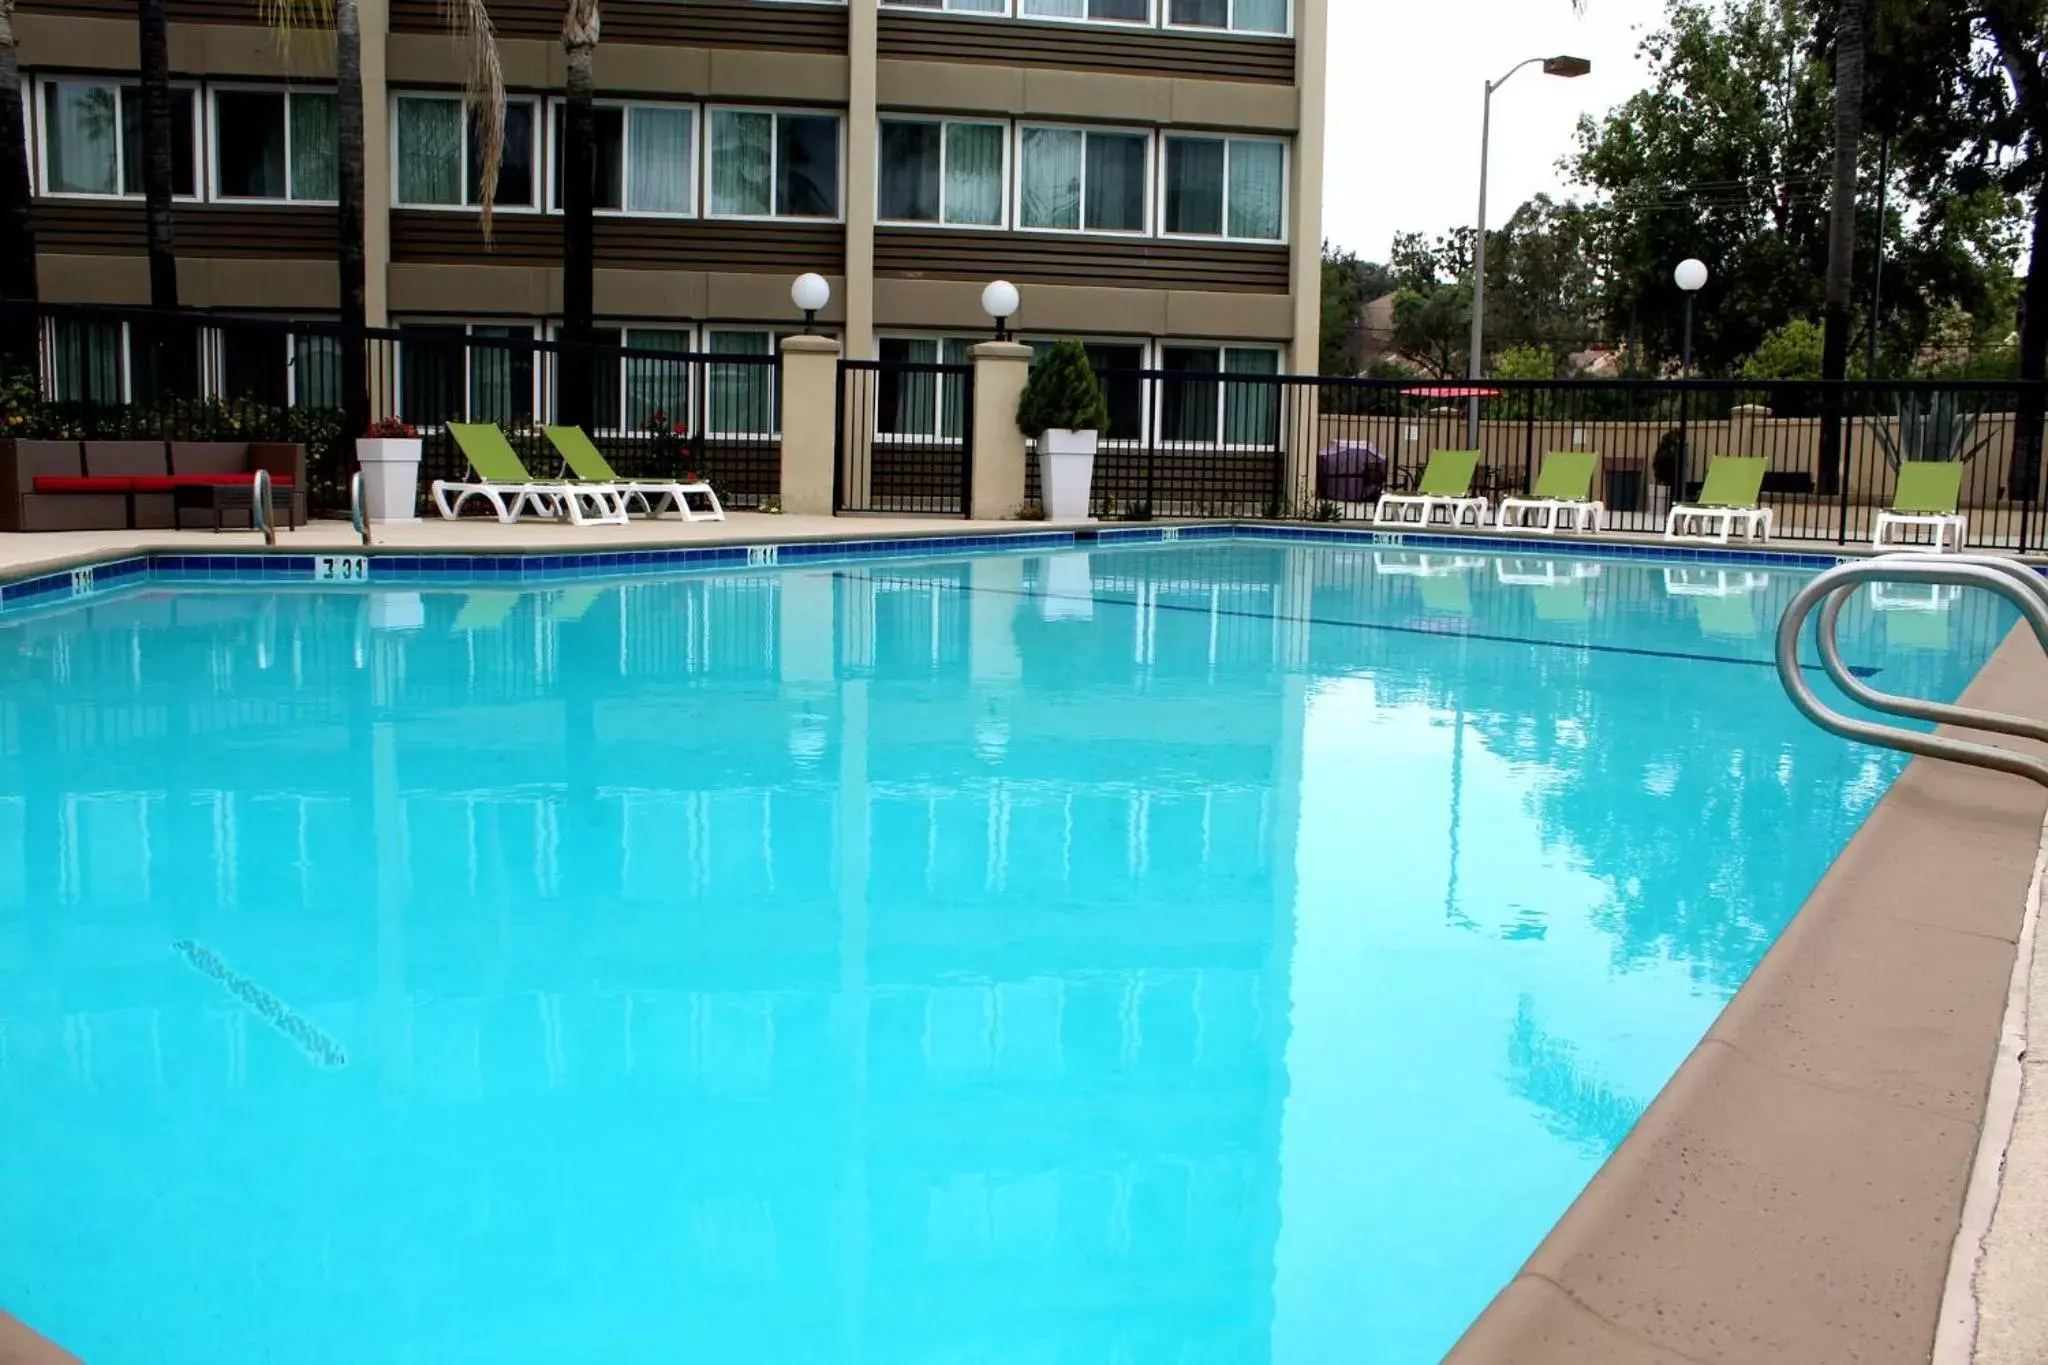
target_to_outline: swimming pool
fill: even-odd
[[[1778,692],[1769,635],[1801,574],[1740,564],[1506,557],[1452,550],[1214,543],[521,587],[139,591],[0,627],[0,1306],[93,1362],[595,1360],[1113,1362],[1434,1361],[1512,1274],[1701,1035],[1900,766],[1812,730]],[[1892,690],[1953,697],[2012,619],[2002,604],[1917,591],[1844,618],[1844,654]]]

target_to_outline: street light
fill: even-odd
[[[795,306],[805,314],[805,334],[812,334],[815,330],[816,313],[829,304],[831,293],[829,283],[820,275],[812,272],[800,276],[792,283],[791,296]]]
[[[996,280],[986,287],[981,298],[981,306],[997,323],[996,341],[1009,341],[1008,320],[1015,315],[1020,306],[1020,295],[1016,285],[1004,280]]]
[[[1709,268],[1697,258],[1687,258],[1676,267],[1673,274],[1674,283],[1685,294],[1685,311],[1683,341],[1683,364],[1685,374],[1690,377],[1692,369],[1693,345],[1693,331],[1696,297],[1709,279]]]
[[[1578,57],[1561,55],[1547,58],[1533,57],[1518,64],[1497,80],[1486,83],[1483,107],[1481,164],[1479,178],[1479,205],[1473,259],[1473,297],[1468,378],[1477,382],[1482,376],[1487,216],[1488,165],[1490,146],[1491,99],[1494,92],[1525,67],[1540,64],[1546,75],[1569,79],[1587,75],[1591,69],[1591,61]],[[1479,398],[1475,394],[1468,402],[1468,446],[1478,448]]]

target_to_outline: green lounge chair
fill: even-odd
[[[565,517],[576,525],[623,524],[627,521],[623,496],[611,488],[559,480],[534,480],[496,423],[449,423],[446,428],[467,461],[471,477],[463,481],[435,480],[430,489],[435,506],[444,519],[455,519],[469,497],[483,497],[503,524],[512,524],[527,512],[559,519]]]
[[[1603,528],[1605,505],[1591,496],[1600,458],[1597,452],[1552,452],[1547,455],[1530,496],[1504,499],[1499,508],[1496,528],[1518,527],[1551,535],[1560,529],[1597,533]]]
[[[1758,503],[1768,462],[1762,457],[1717,456],[1710,459],[1707,474],[1697,503],[1672,505],[1667,520],[1665,539],[1712,539],[1726,545],[1737,527],[1750,539],[1768,539],[1772,530],[1772,512]]]
[[[521,594],[513,591],[484,591],[467,594],[452,627],[455,631],[467,633],[500,630],[506,625],[521,599]]]
[[[658,518],[672,505],[685,521],[726,519],[712,486],[702,481],[632,480],[618,474],[583,430],[573,426],[545,426],[544,433],[578,481],[586,484],[606,486],[616,491],[629,510],[636,502],[641,514]],[[700,514],[688,502],[693,495],[708,502],[709,513]]]
[[[1928,527],[1933,533],[1933,553],[1944,553],[1945,541],[1952,533],[1954,544],[1945,548],[1961,550],[1967,533],[1967,518],[1957,512],[1963,468],[1960,463],[1947,461],[1910,461],[1901,463],[1892,508],[1878,511],[1872,549],[1885,550],[1887,530],[1902,527]],[[1922,549],[1919,545],[1903,545],[1899,548]]]
[[[1408,524],[1407,512],[1414,508],[1417,513],[1417,524],[1428,525],[1437,511],[1444,511],[1447,523],[1456,526],[1469,516],[1474,527],[1482,526],[1489,504],[1487,497],[1472,495],[1471,489],[1480,457],[1479,451],[1439,451],[1433,452],[1413,494],[1382,494],[1375,509],[1374,524]]]

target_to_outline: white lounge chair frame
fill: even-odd
[[[514,524],[530,509],[534,514],[558,520],[565,519],[578,526],[627,524],[628,518],[622,491],[607,486],[550,482],[531,482],[523,484],[434,480],[429,489],[437,510],[444,519],[455,519],[468,499],[481,496],[492,508],[501,524]]]
[[[1446,525],[1455,526],[1463,524],[1468,513],[1473,527],[1483,527],[1490,507],[1489,499],[1484,496],[1457,498],[1433,495],[1383,493],[1374,508],[1373,525],[1429,525],[1436,511],[1441,510],[1446,513]],[[1408,508],[1419,509],[1419,519],[1411,522],[1403,515],[1389,515],[1390,511],[1404,514]]]
[[[636,502],[642,516],[660,518],[672,506],[686,522],[726,520],[724,510],[712,486],[703,482],[690,483],[653,481],[625,480],[607,486],[621,494],[629,513]],[[689,506],[686,495],[699,494],[708,499],[711,507],[709,513],[699,513]]]
[[[1967,517],[1959,513],[1903,513],[1886,510],[1878,510],[1872,544],[1875,551],[1887,550],[1886,532],[1894,528],[1923,526],[1933,530],[1934,540],[1931,553],[1945,553],[1945,539],[1952,531],[1954,544],[1946,549],[1960,552],[1967,536]],[[1902,542],[1888,548],[1928,553],[1928,547]]]
[[[1727,544],[1739,526],[1742,535],[1751,540],[1762,540],[1771,538],[1774,522],[1771,510],[1765,507],[1743,508],[1676,505],[1669,510],[1664,539],[1705,539]],[[1718,531],[1707,529],[1718,522]]]
[[[1585,534],[1598,534],[1604,528],[1606,508],[1601,500],[1567,501],[1545,499],[1510,498],[1502,500],[1496,515],[1496,529],[1518,529],[1553,535],[1561,530]],[[1533,513],[1542,515],[1542,520],[1532,525],[1521,519]]]

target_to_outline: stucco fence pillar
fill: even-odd
[[[972,494],[969,515],[978,520],[1002,520],[1016,517],[1024,505],[1026,441],[1016,422],[1018,407],[1029,373],[1032,352],[1028,346],[1010,342],[986,342],[971,348],[974,371]]]
[[[792,335],[781,342],[782,369],[781,508],[786,514],[830,516],[835,512],[835,456],[842,411],[838,366],[841,346],[835,338],[811,335]]]

